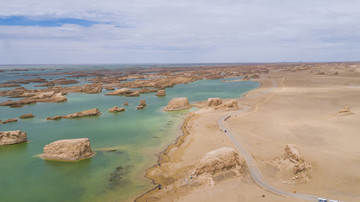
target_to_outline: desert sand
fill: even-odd
[[[277,188],[285,191],[310,194],[343,201],[360,201],[360,149],[358,145],[360,141],[360,64],[352,63],[341,63],[327,64],[312,64],[295,67],[291,65],[268,66],[270,74],[262,74],[257,80],[262,84],[260,88],[249,92],[243,97],[237,99],[239,107],[246,106],[250,108],[243,113],[230,118],[226,122],[227,127],[231,130],[236,139],[249,151],[256,161],[265,180]],[[229,111],[211,109],[203,106],[200,110],[190,113],[183,126],[184,135],[180,137],[177,143],[168,147],[159,159],[158,164],[147,170],[147,177],[153,180],[154,185],[161,185],[139,197],[136,201],[290,201],[288,198],[274,194],[256,185],[248,172],[242,172],[241,176],[231,176],[222,178],[209,185],[189,186],[179,186],[179,182],[192,180],[191,172],[200,159],[208,152],[224,147],[236,148],[218,126],[217,121],[220,117],[230,113]],[[286,144],[295,144],[299,149],[304,160],[312,165],[306,173],[306,178],[297,177],[297,173],[288,172],[269,163],[282,158]],[[301,200],[290,199],[292,202]]]

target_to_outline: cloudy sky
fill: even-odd
[[[50,0],[0,0],[0,64],[25,64],[128,63],[201,63],[224,62],[280,62],[303,61],[360,61],[360,0],[191,0]]]

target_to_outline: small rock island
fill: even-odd
[[[90,146],[90,142],[88,138],[81,138],[77,139],[65,139],[56,141],[51,143],[47,145],[43,148],[44,152],[41,156],[43,159],[50,160],[74,161],[76,161],[84,159],[89,158],[95,155],[95,152],[92,151]]]

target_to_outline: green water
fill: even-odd
[[[176,139],[181,133],[180,126],[187,110],[173,113],[161,111],[172,97],[188,97],[190,102],[205,100],[210,97],[232,98],[239,97],[246,92],[259,86],[257,82],[250,81],[236,82],[223,82],[219,80],[203,80],[188,84],[178,85],[173,88],[168,88],[166,97],[158,97],[153,94],[143,94],[139,97],[105,96],[106,91],[101,94],[67,94],[68,102],[64,103],[40,103],[19,108],[0,107],[0,119],[16,118],[25,113],[33,113],[36,117],[32,119],[20,120],[16,123],[0,124],[0,131],[15,130],[21,130],[28,133],[29,143],[0,147],[0,201],[119,201],[132,199],[152,187],[150,180],[144,178],[145,169],[153,164],[156,159],[155,153],[159,152]],[[41,153],[44,146],[55,140],[86,137],[90,139],[92,149],[96,151],[96,155],[92,158],[76,162],[64,162],[46,161],[34,156]],[[63,115],[89,109],[98,107],[103,114],[97,117],[54,121],[47,121],[46,117],[58,115]],[[106,111],[113,106],[121,106],[126,100],[129,104],[124,112],[113,114]],[[141,98],[147,101],[147,107],[143,110],[135,110]],[[100,151],[104,148],[111,148],[116,151]],[[1,102],[8,98],[1,98]]]

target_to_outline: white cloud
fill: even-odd
[[[356,0],[338,1],[334,0],[302,1],[273,0],[241,1],[237,0],[215,1],[196,0],[170,1],[163,0],[105,1],[82,1],[14,0],[7,2],[0,0],[0,16],[24,16],[41,19],[54,18],[76,18],[111,23],[109,24],[96,24],[89,27],[84,27],[77,25],[64,25],[60,27],[8,26],[0,26],[0,63],[130,63],[153,62],[229,62],[316,61],[357,60],[360,53],[360,15],[358,11],[360,2]]]

